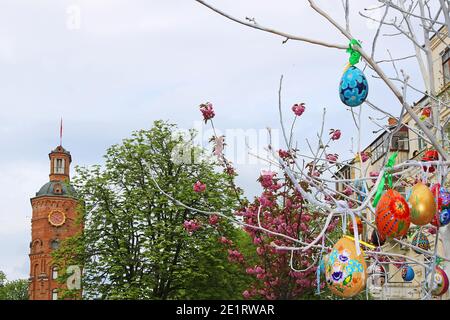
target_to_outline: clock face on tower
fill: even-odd
[[[50,213],[48,216],[48,220],[50,224],[57,227],[61,226],[65,223],[66,217],[64,213],[60,211],[56,210],[55,210],[51,212]]]

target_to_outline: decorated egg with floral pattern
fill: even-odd
[[[342,297],[353,297],[365,288],[367,277],[367,267],[364,258],[362,248],[358,256],[354,241],[347,238],[341,238],[334,246],[328,255],[328,259],[325,263],[325,274],[326,282],[331,291],[335,294]]]
[[[410,223],[410,211],[407,203],[400,193],[392,189],[388,189],[383,195],[378,203],[375,214],[376,216],[376,223],[379,234],[381,238],[400,238],[407,234]]]
[[[367,80],[363,72],[355,66],[350,66],[344,73],[341,80],[340,85],[340,98],[342,102],[346,105],[351,107],[355,107],[361,105],[366,99],[368,95],[369,88]]]
[[[430,248],[430,244],[427,236],[424,234],[420,232],[414,236],[414,237],[411,243],[413,245],[417,247],[426,251],[428,251]],[[420,254],[421,252],[417,250],[414,249],[414,251]]]

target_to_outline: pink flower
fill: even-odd
[[[244,259],[243,254],[236,250],[233,250],[229,249],[228,252],[228,260],[231,262],[244,262]]]
[[[308,226],[304,223],[302,222],[300,225],[300,229],[303,233],[304,232],[308,231]]]
[[[271,207],[273,206],[273,202],[268,199],[266,195],[263,195],[257,199],[259,200],[261,206],[264,207]]]
[[[195,220],[186,220],[183,224],[184,228],[191,234],[200,228],[200,224]]]
[[[246,273],[249,274],[254,274],[255,272],[256,271],[252,268],[250,267],[246,269]]]
[[[271,171],[262,170],[260,178],[258,179],[263,187],[266,188],[267,188],[271,187],[274,183],[273,178],[277,174]]]
[[[218,240],[223,244],[229,245],[233,245],[233,241],[230,240],[223,236]]]
[[[256,245],[261,244],[262,240],[260,239],[262,238],[256,237],[253,239],[253,243]]]
[[[305,215],[302,215],[301,220],[303,222],[309,222],[311,220],[311,216],[307,214],[303,214]]]
[[[255,269],[255,273],[260,274],[260,273],[264,273],[266,271],[264,269],[259,266],[258,265]]]
[[[256,250],[258,255],[263,255],[265,251],[263,247],[257,247],[257,249]]]
[[[231,165],[227,165],[225,169],[224,170],[225,173],[231,176],[233,176],[235,174],[235,170],[234,169]]]
[[[250,291],[245,290],[242,294],[245,299],[249,299],[251,296],[252,295],[248,292]]]
[[[338,159],[338,155],[336,154],[328,154],[327,153],[326,158],[330,163],[335,163]]]
[[[377,171],[371,171],[369,174],[369,175],[372,179],[372,182],[375,183],[380,173]]]
[[[369,157],[365,152],[361,152],[361,158],[362,162],[366,162],[369,158]]]
[[[204,192],[206,189],[206,185],[201,182],[202,181],[197,181],[193,186],[193,188],[194,192],[199,193]]]
[[[220,216],[213,214],[215,215],[211,215],[209,218],[209,223],[212,225],[214,225],[218,223],[219,217]]]
[[[205,123],[209,120],[213,118],[214,118],[215,114],[213,109],[213,105],[209,102],[205,103],[200,105],[200,110],[203,116]]]
[[[304,103],[299,103],[301,104],[294,104],[294,107],[293,105],[292,110],[296,116],[300,116],[304,113],[305,109]]]
[[[343,195],[344,193],[347,197],[348,196],[352,195],[354,191],[353,190],[350,186],[347,186],[346,189],[343,190]]]
[[[310,175],[314,177],[318,177],[322,174],[317,170],[312,171],[314,172],[310,172]]]
[[[274,185],[270,186],[270,190],[275,191],[276,191],[281,188],[282,188],[282,185],[279,183],[275,183],[277,184],[272,184]]]
[[[333,140],[338,140],[341,136],[341,132],[338,128],[337,130],[331,129],[330,132],[332,141]]]
[[[289,151],[286,151],[281,149],[278,151],[280,158],[285,159],[290,158],[291,155]]]

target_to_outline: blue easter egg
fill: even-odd
[[[367,98],[369,89],[367,80],[363,72],[355,66],[351,66],[343,75],[340,84],[340,98],[342,102],[346,105],[351,107],[355,107],[361,105]]]
[[[414,278],[415,274],[413,269],[409,266],[404,266],[402,269],[402,277],[404,281],[412,281]]]
[[[440,212],[439,217],[441,225],[442,226],[447,225],[450,221],[450,209],[446,208],[447,209],[442,209],[441,214]]]

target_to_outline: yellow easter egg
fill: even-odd
[[[333,293],[339,296],[347,298],[355,296],[365,288],[367,277],[367,267],[362,249],[359,255],[357,255],[356,247],[354,241],[347,238],[341,238],[334,246],[331,252],[329,253],[327,261],[325,263],[325,277],[328,286]]]
[[[437,208],[435,198],[432,192],[427,186],[422,183],[418,183],[412,188],[409,200],[411,207],[410,214],[411,218],[411,222],[415,224],[420,226],[425,225],[431,222],[436,213]]]

